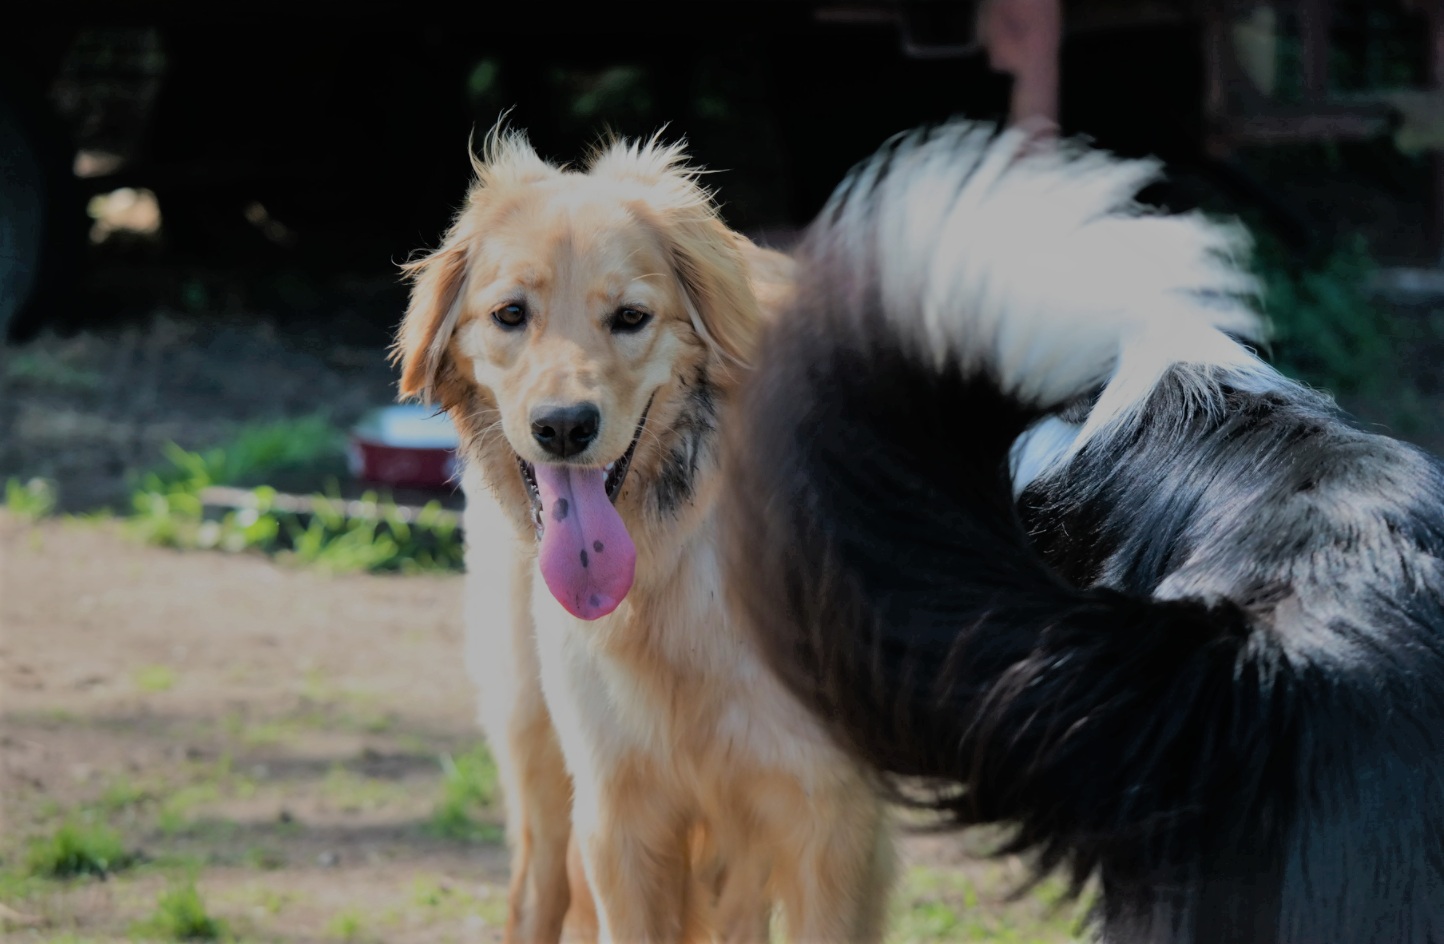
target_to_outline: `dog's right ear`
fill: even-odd
[[[403,273],[412,283],[409,304],[391,351],[391,360],[402,368],[398,388],[402,399],[416,398],[427,404],[439,401],[443,407],[452,405],[444,394],[451,366],[444,355],[461,313],[469,256],[470,231],[465,224],[465,208],[453,225],[440,248],[402,266]]]
[[[467,274],[481,235],[480,229],[489,204],[508,187],[538,181],[559,172],[539,157],[522,132],[508,131],[500,121],[488,134],[481,157],[470,151],[475,179],[440,248],[402,266],[403,275],[412,282],[411,299],[391,351],[391,360],[402,368],[398,389],[402,399],[415,398],[449,408],[459,400],[459,378],[445,353],[464,309]]]

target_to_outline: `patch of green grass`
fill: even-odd
[[[58,801],[48,797],[41,800],[36,809],[36,816],[38,821],[41,820],[47,821],[55,819],[62,818],[64,814],[64,809]]]
[[[72,710],[64,708],[48,708],[37,712],[35,716],[40,721],[53,725],[73,724],[81,722],[81,716]]]
[[[50,884],[50,880],[39,878],[19,868],[0,869],[0,902],[14,906],[35,896]]]
[[[224,798],[246,798],[254,795],[259,787],[253,777],[236,771],[232,757],[228,752],[211,761],[195,761],[188,764],[183,773],[170,779],[175,785],[166,792],[152,791],[147,797],[155,802],[155,826],[165,836],[207,837],[220,839],[232,836],[240,827],[237,823],[223,819],[198,820],[198,815],[205,807]]]
[[[257,884],[248,886],[231,895],[228,900],[254,908],[270,916],[276,916],[300,899],[296,892],[274,888],[268,885]]]
[[[35,877],[63,879],[89,875],[102,877],[132,865],[135,858],[126,848],[120,835],[104,823],[68,819],[50,835],[32,840],[26,852],[25,867],[28,874]]]
[[[167,466],[141,477],[133,493],[130,530],[142,540],[165,546],[284,554],[292,560],[332,572],[460,570],[462,563],[462,547],[455,520],[436,502],[428,503],[412,522],[405,521],[394,502],[370,491],[352,505],[342,501],[334,484],[327,494],[312,495],[310,514],[276,508],[277,491],[271,484],[303,469],[325,464],[340,455],[340,434],[319,417],[246,428],[231,443],[202,452],[189,451],[172,444],[166,448]],[[224,513],[218,520],[206,520],[201,493],[218,484],[249,489],[249,506]]]
[[[158,895],[154,911],[149,917],[135,926],[132,932],[170,941],[218,941],[231,939],[231,933],[226,923],[211,915],[192,878],[172,885]]]
[[[344,442],[340,431],[324,416],[318,414],[300,418],[250,424],[240,427],[225,445],[201,451],[188,451],[172,443],[164,450],[170,465],[145,477],[159,491],[175,488],[193,492],[214,485],[243,486],[260,485],[270,478],[331,463],[343,456]]]
[[[354,514],[348,516],[343,501],[334,493],[313,496],[313,514],[304,526],[293,517],[283,522],[290,540],[290,556],[296,560],[334,573],[399,571],[405,573],[436,570],[460,570],[462,548],[455,521],[448,517],[438,502],[432,501],[422,508],[414,522],[404,521],[395,503],[372,490],[364,493],[353,508]]]
[[[306,672],[301,685],[301,697],[306,703],[317,706],[320,710],[303,712],[295,717],[298,722],[330,730],[344,730],[378,734],[392,729],[397,723],[397,717],[382,704],[380,698],[375,692],[337,687],[321,670],[311,669]]]
[[[262,872],[273,872],[286,866],[286,856],[269,846],[248,846],[241,855],[241,864],[250,869],[256,869]]]
[[[508,905],[505,895],[494,891],[492,893],[475,899],[474,911],[487,925],[499,928],[505,925],[508,915]]]
[[[294,838],[301,835],[305,827],[297,818],[287,810],[283,809],[278,817],[273,823],[271,828],[276,836],[284,838]]]
[[[271,549],[280,534],[280,523],[269,511],[276,492],[262,484],[266,479],[295,474],[299,470],[335,464],[343,454],[341,434],[322,415],[243,426],[227,444],[202,451],[190,451],[170,442],[164,450],[168,464],[141,477],[132,497],[132,531],[149,542],[166,546],[216,548],[237,552],[248,548]],[[220,521],[204,521],[200,492],[212,486],[252,487],[258,506],[230,513]]]
[[[216,864],[213,857],[203,852],[182,850],[172,846],[165,846],[154,857],[147,857],[146,864],[147,869],[154,874],[195,876],[200,874],[207,867]]]
[[[305,669],[300,686],[300,693],[303,698],[309,701],[319,703],[326,703],[338,699],[341,695],[341,689],[332,682],[327,672],[315,667]]]
[[[133,677],[133,681],[137,689],[145,693],[154,694],[162,693],[172,689],[176,682],[176,673],[171,667],[163,665],[147,665],[136,670]]]
[[[395,538],[384,530],[381,519],[345,518],[336,503],[334,514],[330,513],[332,506],[322,503],[317,505],[318,511],[305,526],[293,525],[291,556],[298,561],[332,573],[340,573],[382,570],[400,555],[400,546]],[[368,494],[366,498],[375,501],[374,496]]]
[[[196,810],[205,804],[213,802],[221,797],[221,785],[216,782],[203,782],[185,785],[176,790],[162,800],[157,815],[157,828],[166,836],[174,836],[190,831]]]
[[[497,795],[497,773],[494,762],[483,744],[457,756],[443,755],[441,761],[443,771],[442,794],[428,824],[429,833],[442,838],[467,841],[499,841],[503,832],[495,824],[479,820],[476,814],[493,805]]]
[[[341,731],[374,734],[382,733],[394,728],[398,720],[393,712],[376,703],[376,697],[371,695],[345,693],[336,701],[314,702],[307,699],[299,708],[277,717],[251,720],[239,713],[229,713],[222,719],[221,727],[225,734],[248,747],[270,747],[293,743],[308,731],[336,732]]]
[[[342,811],[353,812],[377,810],[405,799],[410,791],[403,785],[369,777],[346,768],[338,764],[331,767],[320,786],[321,795],[328,804]]]
[[[410,891],[410,905],[412,910],[420,909],[428,918],[452,921],[457,921],[470,915],[477,915],[489,924],[498,925],[504,923],[506,915],[506,904],[504,896],[480,896],[465,889],[458,888],[437,876],[419,876],[413,879]]]
[[[97,508],[66,513],[62,520],[65,527],[90,527],[111,522],[115,519],[114,511],[105,505]]]
[[[366,922],[362,915],[356,909],[347,909],[335,915],[327,924],[326,932],[328,936],[344,941],[353,942],[362,940],[362,935]]]
[[[249,747],[276,746],[294,741],[301,734],[302,726],[295,718],[283,718],[248,723],[242,722],[233,732]]]
[[[383,713],[363,716],[356,719],[364,733],[376,735],[385,733],[394,730],[398,723],[398,718],[393,713]]]
[[[962,940],[964,923],[952,906],[940,901],[919,901],[903,912],[894,924],[893,935],[895,940],[911,942]]]
[[[5,482],[5,508],[10,514],[27,521],[36,521],[52,513],[56,505],[56,493],[54,484],[42,478],[35,477],[23,482],[19,478],[11,477]]]
[[[926,944],[967,940],[982,940],[1020,944],[1062,944],[1084,938],[1082,921],[1087,903],[1073,903],[1065,893],[1066,887],[1057,879],[1047,878],[1020,900],[1011,899],[1019,880],[998,864],[980,861],[966,868],[948,869],[916,867],[904,874],[893,903],[893,913],[888,936],[889,944]]]
[[[121,777],[107,786],[98,801],[98,807],[109,813],[120,812],[143,803],[151,798],[151,794],[126,777]]]
[[[246,849],[242,856],[242,862],[248,868],[266,871],[271,871],[282,868],[287,864],[286,856],[272,848],[258,846]]]

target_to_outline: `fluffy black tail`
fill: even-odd
[[[1247,374],[1250,358],[1218,329],[1249,333],[1253,322],[1235,297],[1248,286],[1218,257],[1234,237],[1199,220],[1142,216],[1130,201],[1153,169],[1068,147],[1029,152],[1022,137],[958,124],[902,138],[851,176],[804,242],[794,308],[772,327],[730,440],[726,550],[736,602],[778,675],[856,755],[905,784],[923,782],[922,799],[962,823],[1016,823],[1012,849],[1035,851],[1044,870],[1064,864],[1079,883],[1100,867],[1107,886],[1132,889],[1104,905],[1177,917],[1188,908],[1157,896],[1198,894],[1198,875],[1239,871],[1199,865],[1211,856],[1254,854],[1249,881],[1276,881],[1280,797],[1288,796],[1295,694],[1278,645],[1230,602],[1162,601],[1069,586],[1046,564],[1019,522],[1009,461],[1014,443],[1035,420],[1114,374],[1153,378],[1186,347]],[[1266,940],[1241,927],[1278,916],[1219,913],[1220,940]],[[1123,423],[1127,402],[1109,406],[1107,393],[1094,412]],[[1156,264],[1139,275],[1138,253]]]
[[[1197,849],[1205,797],[1263,795],[1255,781],[1289,762],[1274,750],[1288,739],[1290,692],[1279,680],[1279,653],[1229,603],[1160,602],[1068,587],[1044,564],[1017,520],[1008,470],[1009,448],[1033,416],[986,380],[922,368],[883,338],[867,339],[785,328],[776,333],[745,421],[747,446],[735,454],[728,547],[737,598],[775,669],[854,752],[885,772],[941,782],[932,800],[962,822],[1018,822],[1016,848],[1037,847],[1046,868],[1067,860],[1080,880],[1105,858],[1151,868]]]

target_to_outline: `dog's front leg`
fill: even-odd
[[[770,939],[772,905],[767,888],[771,867],[767,850],[761,847],[746,850],[732,861],[714,884],[715,904],[712,923],[719,944],[766,944]]]
[[[524,700],[508,724],[509,764],[498,764],[508,816],[508,839],[512,853],[512,869],[505,940],[508,944],[554,944],[559,941],[572,896],[567,868],[567,851],[570,835],[570,782],[548,717],[538,697],[533,705]]]
[[[467,479],[466,663],[478,693],[478,714],[496,762],[507,819],[507,839],[512,859],[505,944],[557,944],[572,896],[567,869],[567,851],[570,835],[571,783],[557,735],[543,696],[531,605],[534,549],[511,536],[512,525],[484,483],[474,476]],[[585,889],[578,889],[578,897],[585,900]]]
[[[841,770],[830,788],[769,797],[772,812],[786,814],[771,822],[767,845],[775,850],[778,859],[777,882],[788,938],[794,944],[877,944],[884,939],[885,907],[894,872],[893,848],[883,805],[868,783]]]
[[[704,939],[703,903],[691,871],[690,823],[682,808],[656,791],[657,778],[644,772],[649,761],[624,761],[589,782],[578,780],[574,809],[574,826],[597,908],[601,941],[617,944],[673,944]]]

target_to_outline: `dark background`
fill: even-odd
[[[391,279],[395,262],[435,241],[467,185],[467,136],[484,133],[505,109],[546,157],[573,159],[606,128],[623,133],[685,135],[720,191],[730,223],[751,233],[785,232],[807,222],[848,167],[897,130],[960,113],[987,120],[1004,117],[1008,84],[972,48],[972,3],[951,2],[848,5],[805,2],[569,5],[475,3],[446,10],[323,3],[247,4],[243,15],[189,3],[132,2],[63,4],[45,21],[0,33],[4,96],[43,158],[46,192],[44,291],[11,324],[12,337],[26,338],[40,327],[90,326],[180,290],[175,267],[233,284],[225,293],[287,318],[320,316],[339,276]],[[1429,259],[1423,159],[1401,156],[1386,138],[1284,155],[1276,148],[1211,160],[1204,151],[1201,26],[1188,5],[1072,4],[1063,60],[1063,125],[1127,154],[1158,154],[1170,162],[1176,183],[1159,200],[1250,213],[1299,249],[1335,237],[1339,229],[1367,230],[1390,261]],[[1427,45],[1417,15],[1358,3],[1338,5],[1335,86],[1407,85],[1423,78]],[[154,193],[164,222],[157,237],[97,247],[85,240],[87,199],[120,187],[143,187]],[[395,321],[397,294],[381,290],[384,300],[359,293],[376,325]],[[77,150],[101,157],[83,178],[72,173]]]
[[[576,160],[605,132],[687,138],[734,227],[784,248],[850,167],[895,132],[955,115],[1005,119],[1011,80],[990,70],[974,41],[972,3],[885,0],[572,4],[479,2],[461,6],[265,2],[234,6],[116,0],[33,7],[0,34],[0,321],[9,322],[0,360],[0,474],[54,479],[68,508],[127,501],[127,479],[162,461],[165,442],[207,447],[251,422],[323,412],[339,429],[396,395],[385,348],[406,304],[396,264],[437,243],[469,181],[468,138],[483,136],[504,112],[549,159]],[[1220,145],[1220,118],[1207,110],[1207,14],[1227,12],[1228,1],[1075,0],[1064,5],[1062,129],[1126,154],[1162,156],[1170,179],[1146,195],[1159,204],[1241,215],[1260,236],[1281,365],[1336,394],[1363,419],[1437,450],[1444,446],[1444,291],[1440,290],[1439,159],[1397,146],[1401,116],[1387,106],[1310,136],[1319,109],[1355,108],[1360,97],[1429,86],[1432,22],[1407,0],[1281,0],[1273,56],[1279,81],[1264,116],[1289,134]],[[1302,57],[1309,4],[1328,7],[1327,82],[1310,92]],[[127,202],[150,210],[139,224],[116,210]],[[1231,108],[1256,107],[1231,90]],[[29,265],[30,288],[12,277]]]

